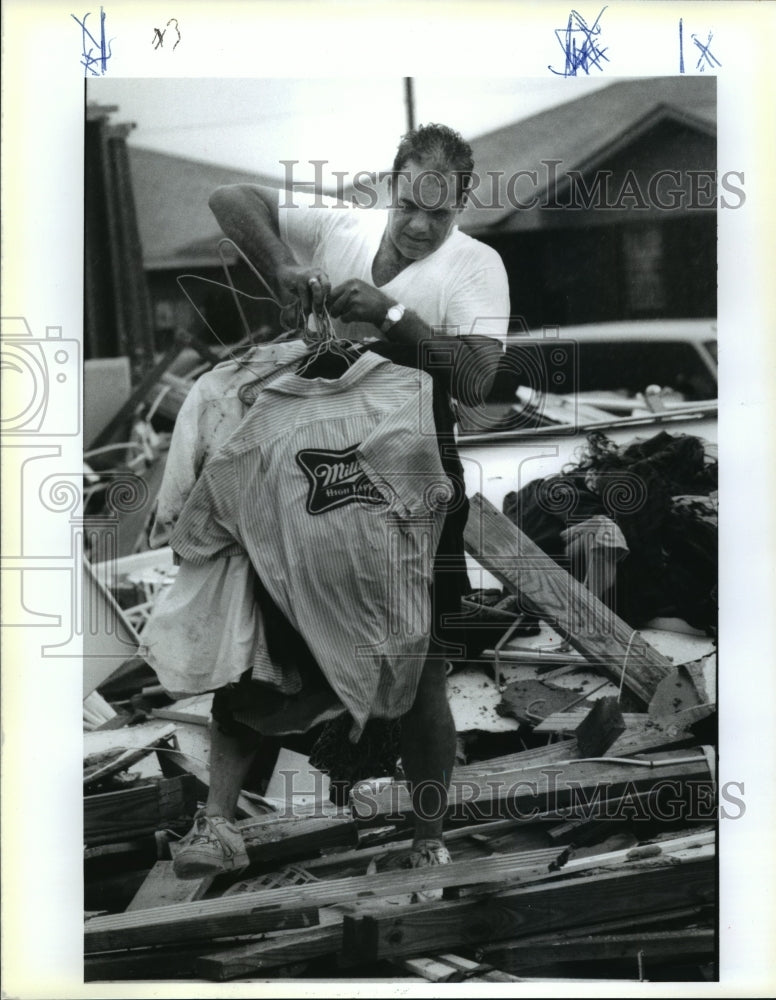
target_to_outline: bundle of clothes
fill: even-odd
[[[600,432],[590,433],[581,459],[557,475],[535,480],[504,498],[503,510],[544,552],[573,573],[575,568],[570,551],[575,540],[589,526],[593,536],[608,538],[616,568],[600,598],[635,629],[658,617],[676,617],[713,636],[717,628],[718,510],[718,465],[715,447],[695,436],[663,432],[620,448]]]

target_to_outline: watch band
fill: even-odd
[[[384,321],[380,329],[382,333],[386,333],[394,326],[399,323],[404,315],[406,308],[403,304],[397,303],[389,308]]]

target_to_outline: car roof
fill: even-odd
[[[652,340],[705,342],[717,339],[717,322],[715,318],[708,319],[644,320],[618,321],[558,327],[550,326],[540,329],[528,330],[513,321],[510,325],[509,332],[503,339],[507,342],[519,342],[521,337],[536,339],[552,339],[556,334],[561,339],[571,339],[583,342],[595,342]]]

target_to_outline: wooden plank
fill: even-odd
[[[652,843],[596,852],[589,848],[578,858],[571,850],[570,857],[562,854],[557,864],[545,873],[527,873],[521,880],[521,884],[547,883],[555,879],[566,879],[570,876],[601,873],[607,870],[622,871],[643,865],[661,864],[668,860],[678,864],[683,861],[715,858],[714,835],[704,832],[695,835],[674,838],[662,844]],[[483,896],[482,886],[461,888],[458,898],[465,896]]]
[[[697,922],[711,915],[708,907],[698,906],[692,906],[683,908],[644,914],[637,913],[629,917],[619,917],[614,920],[594,921],[588,922],[583,925],[547,935],[540,934],[530,935],[513,940],[488,943],[478,946],[476,953],[478,958],[483,959],[494,952],[507,952],[514,946],[522,948],[524,942],[534,941],[540,944],[557,941],[572,940],[587,936],[641,931],[658,924],[664,927],[669,924]]]
[[[682,716],[675,719],[665,718],[658,719],[646,713],[624,713],[625,731],[620,735],[603,755],[625,757],[637,754],[685,744],[694,740],[693,734],[682,727],[692,721]],[[551,734],[564,734],[575,731],[584,718],[584,709],[550,715],[533,729],[538,735]]]
[[[671,662],[655,650],[648,642],[547,555],[510,520],[478,493],[471,500],[464,540],[467,551],[505,586],[518,595],[523,610],[538,613],[592,663],[619,685],[624,672],[624,684],[646,707],[653,696],[658,685],[673,668]]]
[[[214,880],[214,876],[208,876],[195,880],[182,880],[175,876],[171,861],[162,860],[156,862],[130,903],[126,908],[126,912],[137,910],[145,910],[179,903],[195,901],[202,898]]]
[[[161,746],[174,735],[176,728],[174,724],[160,721],[143,725],[108,731],[97,731],[84,733],[84,785],[88,786],[126,769]]]
[[[453,770],[453,780],[486,776],[508,771],[515,771],[543,764],[547,764],[580,756],[575,739],[568,739],[545,746],[522,751],[516,753],[474,762],[469,764],[456,766]]]
[[[152,717],[162,719],[205,726],[209,726],[213,694],[206,693],[177,701],[170,705],[152,709],[150,713]]]
[[[193,779],[187,776],[147,783],[122,790],[84,797],[84,842],[89,845],[109,842],[155,832],[167,822],[187,815],[192,816],[196,808],[196,792]]]
[[[513,969],[522,970],[565,962],[586,962],[609,961],[631,958],[635,962],[639,955],[645,963],[691,956],[712,956],[715,949],[715,931],[710,928],[680,928],[669,931],[646,931],[623,934],[581,936],[571,939],[538,940],[531,938],[511,943],[509,949],[492,951],[491,958],[495,963]]]
[[[84,956],[84,981],[88,983],[145,980],[191,979],[196,976],[194,964],[201,950],[201,944],[194,947],[182,948],[148,948],[119,951]]]
[[[360,847],[354,850],[329,854],[319,858],[304,860],[304,869],[320,878],[343,877],[365,874],[370,863],[373,862],[384,870],[398,866],[400,860],[410,852],[413,842],[411,838],[372,846]],[[445,832],[444,838],[454,860],[459,860],[460,845],[473,839],[482,846],[477,855],[482,856],[485,852],[492,853],[490,846],[492,840],[512,834],[519,836],[524,828],[517,820],[509,819],[450,829]],[[511,853],[517,853],[517,848],[513,846]]]
[[[567,733],[575,733],[578,727],[582,724],[590,709],[583,707],[562,712],[558,712],[548,716],[535,726],[533,732],[538,735],[560,734]],[[623,713],[623,718],[627,729],[642,726],[652,718],[646,713]]]
[[[197,806],[196,790],[188,775],[181,778],[173,778],[98,795],[89,795],[84,798],[84,844],[105,844],[113,841],[155,832],[171,821],[186,816],[193,816]]]
[[[680,864],[658,864],[524,887],[485,897],[403,907],[398,914],[377,913],[344,918],[343,927],[343,952],[358,955],[364,960],[393,959],[405,956],[429,954],[546,931],[585,925],[592,917],[611,920],[651,912],[661,912],[703,902],[712,904],[715,898],[716,866],[714,858],[705,858]]]
[[[672,720],[666,719],[649,718],[634,725],[626,726],[625,730],[606,751],[605,756],[629,756],[693,743],[697,740],[690,730],[684,728],[685,721],[681,719]]]
[[[342,846],[355,846],[358,841],[358,826],[349,812],[342,810],[333,815],[326,814],[305,816],[265,816],[259,821],[251,819],[238,822],[244,839],[249,858],[264,862],[286,859],[294,857],[317,856],[323,848]]]
[[[256,975],[264,970],[288,964],[306,961],[339,951],[342,943],[342,922],[323,926],[317,926],[295,931],[285,931],[265,935],[262,940],[232,948],[199,954],[194,963],[196,974],[212,981],[224,981]]]
[[[96,728],[117,717],[117,713],[106,699],[96,690],[94,690],[83,699],[83,708],[84,722],[88,719],[94,728]]]
[[[549,867],[547,850],[428,868],[341,879],[241,893],[218,899],[173,905],[155,910],[117,914],[95,918],[87,922],[85,930],[85,951],[92,952],[127,947],[180,943],[190,940],[245,934],[317,923],[317,909],[350,900],[406,894],[457,885],[500,884],[533,874],[547,874]]]
[[[662,752],[652,757],[625,762],[620,760],[572,759],[489,776],[484,780],[473,778],[451,781],[447,819],[482,821],[509,818],[526,820],[563,815],[566,810],[581,806],[592,811],[596,803],[601,806],[612,799],[655,789],[669,780],[677,783],[677,787],[692,781],[711,783],[709,767],[701,748]],[[401,821],[411,815],[411,800],[405,782],[395,782],[373,792],[355,788],[350,796],[355,819],[365,823]]]
[[[163,908],[98,917],[86,922],[85,949],[87,953],[118,948],[181,943],[191,940],[229,936],[317,923],[319,909],[352,901],[356,902],[455,886],[462,887],[475,885],[497,887],[499,891],[509,882],[551,879],[561,853],[541,850],[422,869],[415,869],[240,893],[218,899],[171,905]],[[629,850],[579,860],[573,868],[617,866],[621,869],[626,862],[638,867],[639,861],[662,865],[667,856],[681,857],[676,844],[671,840],[644,859]],[[704,849],[693,841],[680,841],[684,851],[692,857]]]
[[[581,757],[591,757],[603,755],[621,734],[625,731],[626,725],[617,699],[613,697],[605,697],[597,700],[575,731],[577,741]]]
[[[454,954],[445,954],[436,956],[401,960],[396,964],[405,971],[417,973],[429,982],[521,982],[518,977],[494,968],[490,965],[484,965]]]

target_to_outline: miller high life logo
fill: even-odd
[[[296,461],[308,478],[309,486],[306,511],[311,514],[319,514],[350,503],[359,503],[373,506],[386,505],[386,500],[362,470],[356,456],[358,445],[342,451],[305,449],[297,452]]]

